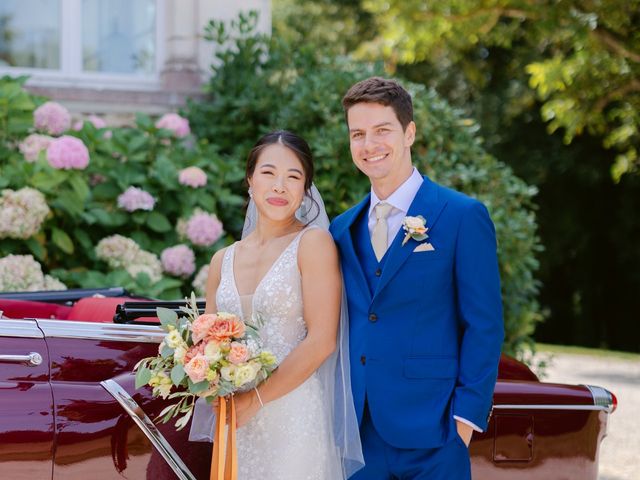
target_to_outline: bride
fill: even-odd
[[[206,313],[224,311],[236,314],[247,320],[258,317],[263,323],[259,330],[265,347],[277,356],[278,367],[271,377],[254,389],[235,395],[237,417],[238,479],[344,480],[363,465],[358,429],[349,385],[347,325],[337,250],[327,229],[329,223],[321,198],[312,184],[313,168],[311,151],[305,140],[291,132],[278,131],[262,136],[248,155],[246,171],[250,200],[242,240],[215,253],[211,261],[206,290]],[[190,440],[212,440],[214,420],[211,406],[199,401],[192,422]]]

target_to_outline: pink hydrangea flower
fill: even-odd
[[[145,210],[149,211],[153,210],[155,204],[155,200],[151,194],[139,188],[131,186],[124,192],[118,196],[117,202],[119,207],[127,211],[132,212],[138,210]]]
[[[207,176],[205,172],[200,168],[195,166],[191,166],[184,169],[180,170],[179,175],[179,182],[180,184],[194,188],[202,187],[206,185],[207,181]]]
[[[19,145],[20,152],[24,155],[25,161],[32,163],[37,160],[41,151],[46,150],[53,139],[52,137],[46,135],[36,134],[31,134],[24,139]]]
[[[91,115],[85,119],[87,120],[79,120],[73,125],[73,129],[76,131],[82,130],[85,121],[89,122],[97,129],[107,128],[107,124],[105,120],[100,117],[93,115]],[[102,138],[108,139],[112,137],[112,131],[105,131]]]
[[[89,152],[87,148],[81,140],[75,137],[66,135],[52,140],[47,149],[47,161],[53,168],[60,169],[85,169],[89,163]]]
[[[59,135],[69,129],[71,124],[71,117],[67,109],[61,105],[55,102],[46,102],[34,111],[34,125],[37,130],[43,131],[51,135]]]
[[[224,234],[223,225],[215,214],[210,214],[198,209],[197,209],[191,217],[186,221],[179,221],[177,230],[180,235],[189,239],[194,245],[207,247],[212,245]]]
[[[162,116],[156,123],[155,125],[157,128],[161,128],[173,131],[174,135],[180,138],[184,137],[190,134],[190,130],[189,123],[187,119],[175,113],[167,113]]]
[[[164,249],[161,254],[161,260],[164,271],[172,275],[180,277],[189,277],[194,273],[196,268],[195,261],[195,253],[186,245],[177,245],[175,246]]]

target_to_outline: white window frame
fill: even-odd
[[[157,90],[160,86],[160,75],[164,65],[165,57],[166,15],[167,11],[166,0],[156,0],[156,39],[155,71],[152,75],[134,74],[116,74],[97,72],[83,72],[82,67],[82,23],[81,0],[60,0],[60,69],[50,69],[19,67],[0,67],[0,75],[9,75],[13,76],[26,75],[30,77],[28,84],[36,86],[57,87],[89,87],[94,89],[151,90]]]

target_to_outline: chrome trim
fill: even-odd
[[[167,462],[179,479],[184,480],[197,480],[175,451],[135,400],[114,380],[105,380],[100,383],[113,397],[131,417],[132,419],[148,438],[160,454]]]
[[[118,324],[42,319],[36,320],[47,338],[73,338],[99,340],[107,340],[150,343],[160,343],[165,334],[159,326]]]
[[[494,405],[494,411],[499,409],[530,410],[578,410],[585,411],[594,410],[592,411],[599,410],[610,412],[610,408],[598,405],[562,405],[542,404],[538,405],[532,404],[524,405],[526,404],[504,404],[500,405]]]
[[[30,366],[37,366],[41,364],[43,360],[42,356],[36,352],[32,352],[27,355],[0,355],[0,363],[26,363]]]
[[[11,337],[34,338],[43,338],[44,336],[37,323],[35,320],[15,319],[0,318],[0,337]]]
[[[610,412],[613,410],[613,399],[611,393],[603,387],[596,386],[583,384],[582,386],[586,387],[591,393],[593,397],[594,405],[604,407]]]

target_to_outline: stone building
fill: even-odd
[[[29,75],[28,89],[62,103],[76,115],[95,114],[123,118],[135,112],[158,114],[178,109],[188,97],[197,96],[210,70],[214,46],[203,38],[204,26],[213,18],[226,21],[236,17],[240,11],[257,10],[259,14],[259,31],[269,32],[271,28],[271,8],[269,0],[1,0],[0,5],[0,75]]]

